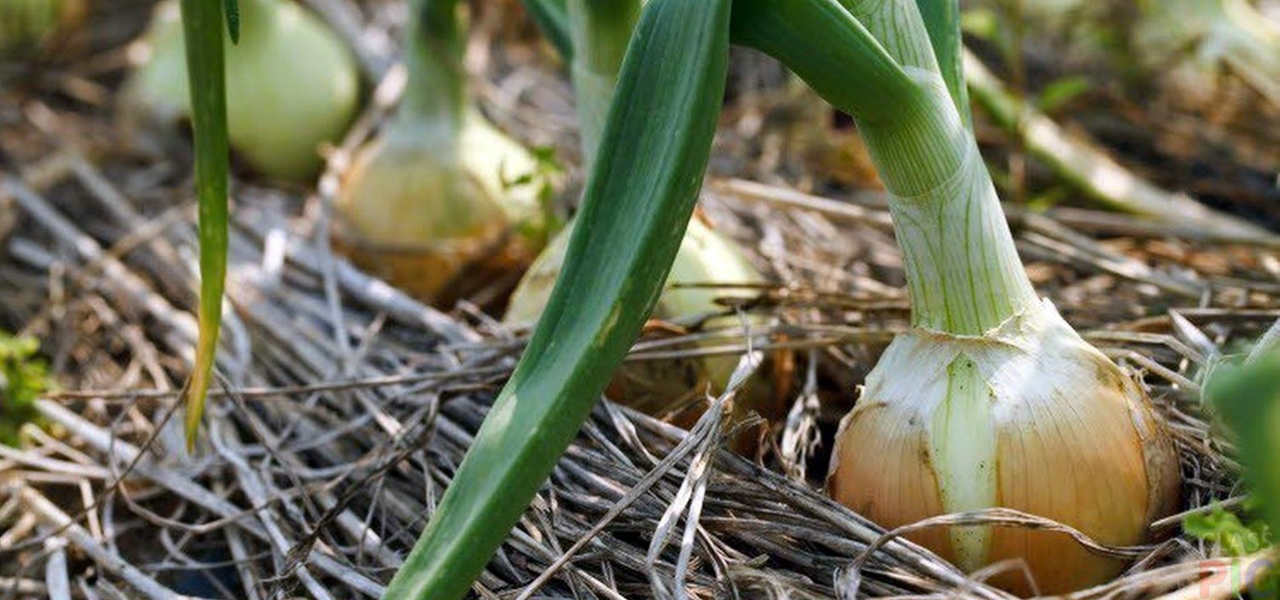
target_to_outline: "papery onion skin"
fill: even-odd
[[[983,507],[948,505],[945,483],[950,478],[939,468],[938,417],[957,396],[947,392],[951,364],[970,360],[988,383],[989,404],[975,413],[989,419],[994,436],[990,476],[992,504],[1062,521],[1106,545],[1133,545],[1148,541],[1147,523],[1172,512],[1178,499],[1179,469],[1172,441],[1141,388],[1105,356],[1082,340],[1047,302],[1013,319],[992,336],[956,336],[917,329],[896,338],[870,375],[856,407],[842,422],[826,486],[832,497],[889,529],[929,517]],[[1025,558],[1041,594],[1060,594],[1107,581],[1121,572],[1125,562],[1091,553],[1064,533],[987,526],[961,529],[934,528],[906,535],[968,571],[1002,560]],[[1010,572],[993,579],[994,584],[1024,596],[1033,592],[1021,572]],[[973,440],[955,439],[953,443],[974,446]],[[965,453],[972,449],[951,448],[950,452]]]

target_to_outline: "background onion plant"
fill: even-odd
[[[526,267],[546,241],[552,222],[544,205],[545,178],[533,153],[492,126],[474,106],[466,87],[463,59],[467,27],[461,4],[456,1],[424,0],[412,3],[405,41],[408,82],[395,117],[377,139],[367,143],[356,155],[337,196],[334,242],[354,263],[429,302],[446,305],[480,287]]]

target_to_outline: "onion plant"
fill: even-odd
[[[1110,545],[1142,542],[1150,519],[1168,511],[1176,499],[1179,472],[1171,441],[1138,384],[1076,334],[1047,301],[1037,297],[1023,270],[968,122],[953,1],[922,12],[909,0],[649,0],[644,6],[623,60],[560,274],[529,343],[414,549],[386,591],[389,598],[453,599],[463,595],[519,517],[583,422],[657,301],[688,224],[707,163],[724,90],[730,40],[764,51],[785,63],[830,103],[854,116],[887,189],[912,301],[912,328],[894,341],[871,374],[857,406],[844,422],[828,483],[833,496],[889,527],[944,512],[1003,506],[1052,517]],[[922,533],[915,538],[968,570],[1015,556],[1027,561],[1043,592],[1060,592],[1096,582],[1117,572],[1121,564],[1087,553],[1062,534],[978,526]],[[226,184],[224,169],[199,169],[202,185]],[[184,5],[204,5],[193,17],[216,15],[207,1],[184,0]],[[196,48],[217,47],[206,29]],[[550,0],[546,15],[564,14]]]
[[[321,145],[334,142],[343,134],[357,107],[359,96],[359,73],[349,49],[324,23],[295,3],[283,0],[240,0],[238,12],[240,27],[235,44],[227,48],[226,79],[230,140],[238,155],[257,171],[274,178],[301,181],[314,176],[322,165]],[[182,51],[185,28],[180,26],[175,5],[170,1],[157,5],[151,25],[142,42],[147,57],[125,84],[122,94],[127,117],[139,124],[170,125],[180,118],[192,116],[187,70]]]
[[[582,154],[588,170],[594,160],[625,51],[641,7],[639,0],[569,0],[566,4],[567,35],[578,50],[569,57],[579,122]],[[668,275],[666,285],[651,315],[656,318],[677,322],[706,320],[700,324],[709,327],[734,327],[741,323],[736,315],[716,317],[727,309],[716,301],[731,293],[755,294],[750,288],[727,289],[705,286],[710,281],[751,286],[765,281],[738,246],[696,217],[689,224]],[[719,394],[726,386],[738,359],[732,356],[708,356],[695,359],[673,358],[632,363],[619,370],[606,389],[610,397],[634,408],[686,424],[701,414],[702,396],[708,392]],[[543,310],[562,267],[572,230],[571,224],[556,235],[530,267],[513,292],[503,320],[510,325],[532,323]],[[771,405],[775,395],[764,375],[752,378],[734,406],[742,418],[755,411],[769,418],[779,417],[782,410]],[[739,439],[744,450],[750,449],[751,432],[744,432]],[[754,325],[763,324],[759,318],[747,320]]]
[[[1005,506],[1056,518],[1110,544],[1142,542],[1149,520],[1169,510],[1177,496],[1178,470],[1171,442],[1139,385],[1077,335],[1048,302],[1037,297],[1022,268],[991,182],[969,128],[953,6],[923,12],[906,0],[733,0],[649,0],[627,51],[559,279],[525,353],[501,393],[418,543],[387,591],[393,598],[454,598],[462,595],[505,536],[573,436],[656,300],[690,214],[707,158],[724,82],[729,39],[778,57],[828,101],[854,116],[890,195],[896,233],[903,252],[912,303],[912,329],[895,340],[871,375],[857,407],[845,421],[829,482],[834,496],[889,527],[943,512]],[[930,547],[970,570],[1005,558],[1025,557],[1044,591],[1070,590],[1112,575],[1122,566],[1089,554],[1061,534],[974,526],[917,536]]]
[[[446,305],[463,294],[469,285],[526,266],[545,242],[547,221],[541,202],[543,188],[538,161],[528,150],[493,127],[471,103],[466,88],[463,60],[465,25],[458,0],[413,0],[405,40],[405,60],[410,75],[398,111],[379,136],[359,151],[337,197],[334,242],[357,264],[426,300]]]

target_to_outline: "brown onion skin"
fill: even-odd
[[[1104,545],[1135,545],[1151,541],[1147,524],[1174,511],[1179,498],[1180,474],[1172,440],[1144,392],[1105,357],[1097,355],[1096,380],[1056,391],[1057,401],[1074,409],[1070,419],[1056,420],[1033,402],[1017,406],[1008,425],[999,429],[997,444],[997,505],[1053,519],[1078,529]],[[927,430],[918,425],[919,415],[906,415],[873,398],[863,398],[840,431],[827,484],[831,497],[890,530],[944,513],[937,478],[930,464]],[[1061,594],[1100,584],[1120,574],[1126,562],[1092,553],[1066,534],[1015,527],[992,527],[987,563],[1024,558],[1038,588],[1034,591],[1020,570],[1004,572],[989,582],[1020,596]],[[907,537],[954,563],[958,559],[946,528],[939,527],[907,533]]]

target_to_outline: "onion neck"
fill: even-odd
[[[429,140],[456,140],[463,126],[468,98],[465,85],[463,24],[457,0],[411,0],[410,5],[410,21],[405,33],[405,60],[408,76],[405,92],[390,132],[392,137],[420,144]]]
[[[912,306],[912,324],[917,327],[959,335],[983,335],[1014,316],[1040,305],[1023,268],[993,185],[971,133],[967,130],[939,74],[910,66],[906,70],[917,83],[917,92],[904,103],[898,119],[861,125],[861,132],[890,195],[890,206],[898,242],[902,249]]]
[[[575,52],[572,59],[571,69],[580,128],[581,143],[585,165],[592,165],[604,127],[619,72],[632,32],[640,11],[640,2],[636,0],[568,0],[566,6],[570,22],[570,34]]]

